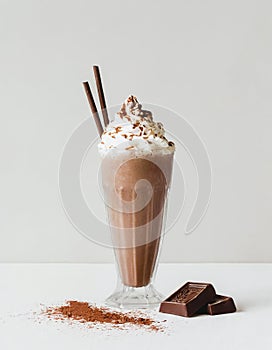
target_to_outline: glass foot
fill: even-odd
[[[119,288],[111,295],[106,299],[105,303],[109,306],[115,307],[123,309],[152,309],[158,307],[164,298],[153,286],[151,283],[150,285],[143,287],[135,287],[123,286]]]

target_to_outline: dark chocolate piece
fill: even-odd
[[[160,304],[160,312],[178,315],[186,317],[190,317],[194,315],[197,311],[210,302],[215,299],[216,293],[214,288],[212,284],[206,283],[188,282],[175,292],[164,301]]]
[[[231,297],[219,295],[216,295],[216,297],[213,301],[208,303],[203,309],[202,312],[211,315],[216,315],[220,314],[231,313],[236,311],[236,307],[234,301]]]

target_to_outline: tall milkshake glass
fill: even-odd
[[[152,284],[158,261],[158,256],[162,241],[163,230],[166,210],[166,201],[171,179],[173,159],[173,153],[165,154],[156,151],[149,155],[141,156],[136,156],[134,150],[121,150],[113,149],[102,162],[102,180],[106,206],[118,273],[118,282],[116,290],[107,300],[108,305],[124,308],[148,308],[157,306],[161,301],[162,296],[156,291]]]

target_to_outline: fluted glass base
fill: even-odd
[[[106,304],[110,306],[119,308],[124,309],[152,309],[158,307],[162,300],[163,300],[163,296],[154,288],[152,284],[142,287],[131,287],[123,285],[120,287],[118,287],[116,291],[105,300]]]

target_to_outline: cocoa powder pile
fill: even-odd
[[[132,325],[148,329],[154,331],[163,331],[162,325],[158,325],[158,322],[148,317],[143,317],[143,315],[139,313],[137,314],[129,312],[125,313],[115,311],[111,311],[109,308],[103,307],[91,306],[88,302],[72,301],[67,301],[67,304],[62,306],[50,307],[43,312],[48,318],[52,318],[56,320],[64,320],[77,321],[81,323],[91,324],[106,324],[110,325],[114,327],[121,326],[120,329],[122,329],[122,325]]]

